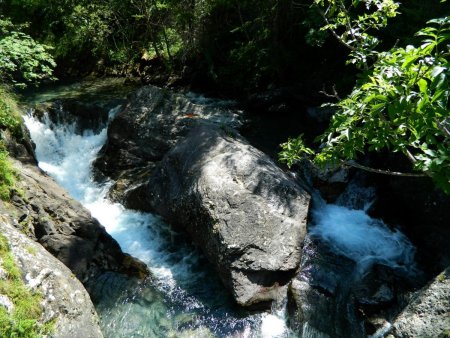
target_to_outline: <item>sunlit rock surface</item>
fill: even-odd
[[[115,118],[111,122],[108,128],[108,139],[94,165],[100,173],[114,179],[116,183],[111,192],[111,197],[115,200],[121,200],[124,191],[130,187],[146,180],[151,174],[156,163],[160,161],[166,153],[196,125],[203,124],[232,128],[237,128],[242,124],[238,112],[233,109],[208,105],[196,104],[185,96],[168,90],[149,85],[141,88],[130,96],[128,102]]]
[[[249,144],[234,131],[225,131],[219,128],[203,125],[195,128],[166,155],[155,171],[149,182],[129,192],[127,198],[128,206],[145,210],[155,210],[171,223],[186,229],[217,269],[223,282],[232,292],[237,302],[244,306],[268,304],[277,298],[297,270],[300,261],[310,197],[296,182],[275,165],[271,159]]]
[[[43,298],[42,308],[43,312],[40,323],[54,322],[52,337],[59,338],[71,337],[76,338],[103,338],[99,325],[99,320],[89,296],[83,286],[66,266],[55,258],[40,245],[27,237],[10,224],[8,219],[2,215],[0,219],[0,231],[7,239],[13,256],[22,273],[25,284],[32,290],[41,293]]]
[[[392,332],[395,338],[428,337],[448,337],[450,334],[450,266],[436,277],[433,282],[415,294],[413,299],[397,318],[393,324],[393,328]]]

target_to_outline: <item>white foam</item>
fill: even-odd
[[[311,227],[310,232],[311,236],[318,236],[325,242],[332,247],[334,251],[356,261],[361,269],[365,270],[375,263],[379,263],[409,271],[414,270],[414,257],[415,249],[405,235],[398,231],[389,229],[387,225],[380,220],[372,218],[363,210],[357,210],[338,205],[322,203],[320,206],[316,207],[313,211],[314,226]]]
[[[262,318],[261,331],[261,336],[264,338],[278,338],[285,337],[287,330],[285,319],[279,316],[272,314],[264,314]]]
[[[161,222],[157,216],[125,209],[121,204],[111,202],[105,197],[110,184],[101,186],[95,183],[91,177],[91,165],[98,152],[106,140],[106,128],[97,134],[87,131],[80,135],[75,133],[75,125],[54,125],[46,115],[43,123],[29,115],[24,118],[32,138],[36,145],[36,155],[39,161],[39,166],[53,177],[61,185],[67,189],[70,195],[81,202],[118,242],[123,250],[142,260],[150,266],[153,273],[163,282],[166,287],[175,288],[174,274],[185,275],[180,277],[189,278],[183,261],[179,261],[179,265],[166,262],[171,258],[164,254],[162,246],[164,242],[161,238],[162,234],[157,231],[159,227],[152,227],[151,224]],[[116,109],[111,111],[110,116],[115,114]]]

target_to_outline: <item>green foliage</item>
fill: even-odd
[[[4,200],[9,200],[10,196],[10,190],[14,187],[15,183],[15,174],[9,162],[8,153],[4,149],[0,149],[0,199],[6,201]]]
[[[16,101],[14,95],[3,86],[0,85],[0,129],[8,129],[16,138],[20,139],[22,136],[22,121]]]
[[[337,164],[344,160],[353,159],[367,151],[380,151],[385,149],[392,152],[401,152],[413,162],[413,168],[431,176],[437,185],[450,194],[450,120],[449,103],[450,89],[449,85],[450,65],[449,43],[450,39],[450,17],[428,21],[428,26],[417,33],[421,41],[418,47],[410,45],[405,48],[394,48],[388,52],[380,53],[372,71],[362,78],[349,96],[335,105],[338,111],[333,117],[329,128],[319,139],[324,143],[314,160],[318,165]],[[298,157],[300,153],[309,153],[301,147],[296,147],[297,151],[291,151],[290,158]]]
[[[13,25],[10,20],[0,17],[0,78],[1,82],[11,82],[14,86],[22,88],[31,83],[35,84],[47,78],[51,78],[52,70],[55,65],[52,57],[49,53],[50,47],[41,44],[37,42],[28,35],[20,31],[20,27]]]
[[[22,122],[14,96],[4,87],[0,86],[0,129],[3,130],[8,129],[12,134],[12,135],[19,139],[22,137]],[[13,190],[15,183],[15,174],[9,161],[8,153],[0,139],[0,200],[9,200],[11,188]]]
[[[296,162],[302,159],[305,154],[314,155],[314,151],[305,145],[303,139],[302,140],[303,135],[298,136],[300,137],[294,138],[289,138],[287,142],[281,144],[282,151],[279,154],[279,161],[286,163],[289,168]]]
[[[398,13],[399,3],[392,0],[372,0],[368,1],[358,0],[313,0],[316,7],[326,24],[319,29],[320,32],[329,31],[344,45],[351,50],[348,63],[353,64],[360,68],[366,68],[372,59],[376,59],[377,55],[375,49],[379,43],[379,39],[371,32],[387,27],[388,19],[395,17]],[[310,42],[321,43],[324,36],[317,33],[311,30],[308,36]]]
[[[8,313],[4,307],[0,307],[0,337],[36,338],[51,333],[52,326],[51,323],[43,325],[39,323],[42,312],[41,304],[42,296],[29,290],[23,282],[20,270],[15,263],[12,255],[10,252],[7,240],[4,236],[0,234],[0,262],[7,275],[6,279],[0,279],[0,293],[8,297],[14,305],[13,313]]]

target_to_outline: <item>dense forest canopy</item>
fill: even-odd
[[[412,0],[399,3],[392,0],[214,0],[5,0],[0,3],[0,71],[2,82],[22,86],[51,78],[55,58],[57,76],[96,74],[115,74],[145,76],[164,75],[166,81],[175,77],[204,88],[213,87],[232,95],[239,96],[272,88],[289,86],[306,95],[316,95],[316,103],[331,101],[337,110],[328,129],[320,139],[321,148],[314,161],[319,164],[349,162],[370,151],[388,151],[401,153],[412,162],[411,168],[430,176],[443,190],[450,191],[449,122],[448,98],[449,50],[449,3],[438,0]],[[286,143],[281,157],[290,164],[306,153],[314,153],[300,138]],[[330,95],[317,95],[323,87],[334,88]]]

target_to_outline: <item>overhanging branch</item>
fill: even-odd
[[[429,175],[422,173],[406,173],[387,170],[377,169],[365,166],[352,161],[343,161],[343,166],[348,166],[375,173],[380,174],[395,176],[406,177],[426,177]]]

